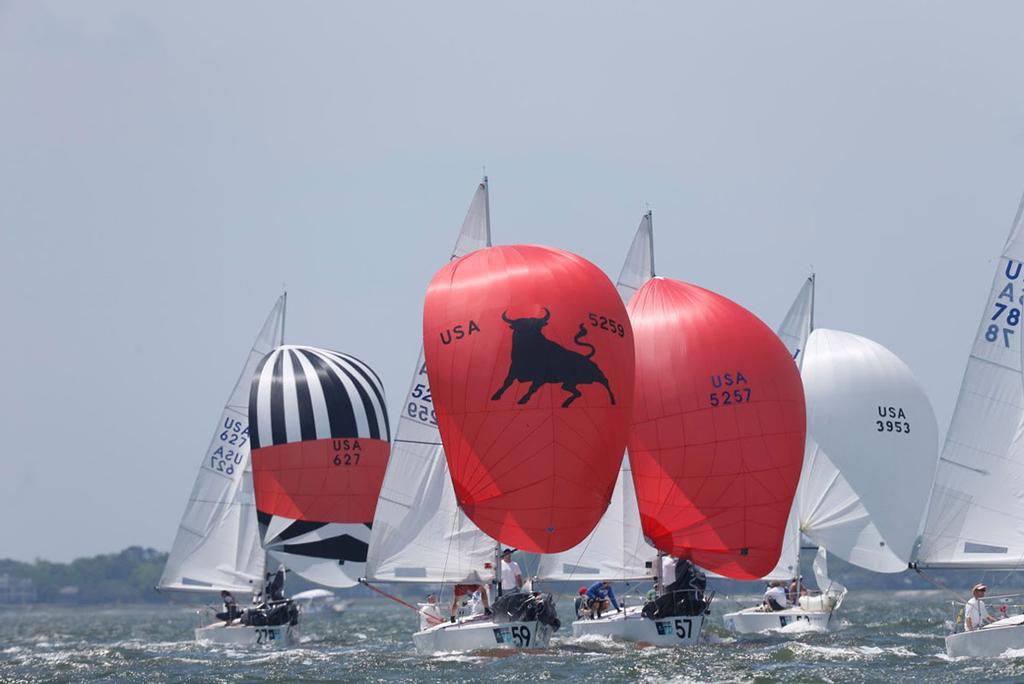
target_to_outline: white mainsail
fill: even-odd
[[[883,345],[851,333],[816,328],[808,338],[802,374],[808,409],[808,434],[803,475],[798,497],[801,530],[814,542],[847,561],[877,572],[898,572],[907,568],[928,498],[937,454],[937,424],[930,402],[906,364]]]
[[[804,283],[777,331],[777,335],[787,348],[798,367],[802,367],[807,340],[813,328],[815,275],[811,274]],[[787,524],[779,560],[775,568],[763,579],[770,580],[788,580],[798,575],[801,539],[799,498],[803,483],[801,483],[794,498]],[[807,454],[805,450],[805,462],[801,477],[802,481],[807,470]]]
[[[1021,233],[1023,197],[999,262],[966,367],[958,399],[938,465],[928,513],[915,559],[919,567],[945,567],[1017,569],[1024,563],[1024,497],[1021,486],[1021,475],[1024,471],[1024,439],[1021,422],[1024,411],[1020,323],[1024,302],[1024,237]]]
[[[253,495],[249,438],[248,405],[250,379],[261,359],[282,340],[287,295],[282,295],[275,304],[254,343],[237,382],[222,412],[211,442],[203,459],[163,573],[157,586],[160,590],[209,592],[223,590],[243,593],[261,590],[265,556],[260,544]]]
[[[583,542],[562,553],[542,555],[537,573],[538,579],[551,581],[564,580],[593,581],[602,579],[626,581],[654,577],[652,564],[658,552],[644,540],[635,490],[628,458],[624,458],[608,508],[599,523]],[[616,284],[620,295],[626,303],[639,288],[654,275],[652,214],[649,210],[642,218]]]
[[[433,409],[423,351],[421,347],[412,381],[398,424],[372,527],[366,569],[367,579],[391,582],[439,582],[488,581],[493,574],[484,570],[494,561],[495,541],[480,531],[461,510],[457,503]],[[488,189],[486,176],[478,187],[451,255],[453,259],[491,245]]]

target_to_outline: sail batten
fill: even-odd
[[[274,305],[251,348],[248,358],[226,403],[210,444],[204,457],[157,589],[175,591],[208,592],[225,590],[242,593],[260,591],[264,568],[264,554],[259,544],[258,524],[253,500],[248,412],[237,409],[247,403],[250,377],[264,356],[275,346],[283,329],[286,297],[282,295]]]

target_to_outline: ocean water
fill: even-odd
[[[356,600],[344,614],[320,613],[304,614],[299,645],[286,650],[212,648],[194,643],[191,631],[199,622],[194,608],[179,606],[36,607],[0,609],[0,682],[169,682],[192,681],[280,682],[296,681],[441,682],[571,681],[676,682],[905,682],[1024,681],[1024,651],[989,660],[955,659],[945,657],[943,639],[952,616],[947,600],[937,592],[851,593],[837,615],[838,624],[828,632],[785,631],[740,638],[724,630],[721,614],[747,604],[752,598],[717,596],[703,644],[685,649],[645,648],[598,639],[572,639],[568,618],[548,650],[504,655],[416,655],[410,638],[417,622],[413,612],[384,599]],[[564,614],[571,605],[571,597],[560,597],[559,608]]]

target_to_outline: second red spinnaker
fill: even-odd
[[[770,572],[779,558],[785,527],[801,470],[806,429],[804,396],[798,368],[775,333],[751,313],[731,300],[697,286],[665,278],[652,278],[639,290],[628,305],[636,346],[636,386],[633,426],[628,450],[645,534],[660,551],[690,560],[704,568],[735,579],[757,579]]]

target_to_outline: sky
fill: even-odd
[[[447,256],[484,167],[490,179],[494,243],[544,243],[582,254],[615,278],[643,211],[653,209],[657,271],[718,291],[777,326],[812,267],[817,275],[816,324],[868,336],[891,349],[910,365],[931,398],[944,435],[996,264],[1024,187],[1024,5],[1010,2],[598,2],[434,3],[348,2],[90,3],[0,0],[0,353],[6,361],[0,396],[0,557],[62,561],[137,544],[168,550],[216,420],[263,319],[284,287],[289,291],[287,341],[350,352],[379,371],[395,417],[416,364],[425,287]]]

